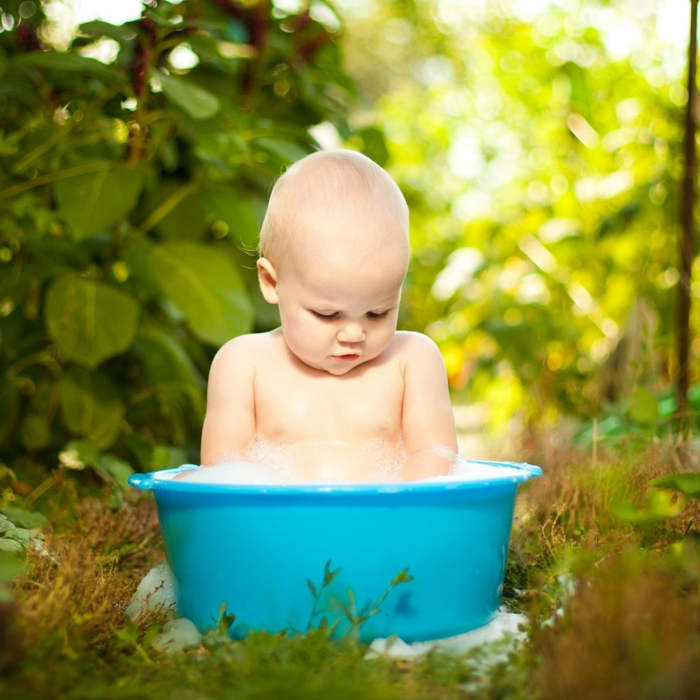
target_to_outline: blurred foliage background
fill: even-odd
[[[401,326],[430,333],[443,350],[455,403],[482,407],[484,430],[549,429],[571,416],[582,426],[582,440],[591,439],[590,419],[602,419],[595,432],[652,435],[672,427],[679,198],[687,32],[678,31],[689,13],[684,0],[662,2],[389,0],[295,1],[153,0],[123,25],[94,20],[72,28],[61,1],[0,0],[0,445],[8,474],[38,468],[92,469],[106,480],[123,484],[131,469],[157,469],[197,459],[208,366],[217,347],[233,335],[276,326],[275,310],[263,302],[256,288],[254,249],[268,191],[285,166],[316,148],[344,146],[361,150],[389,169],[405,192],[412,211],[413,258],[404,294]],[[697,378],[700,354],[699,261],[693,267],[692,376]],[[698,426],[700,387],[694,385],[690,398]]]

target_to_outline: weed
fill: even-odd
[[[340,571],[340,567],[333,571],[331,570],[330,565],[331,560],[329,558],[324,567],[324,572],[322,581],[318,589],[316,587],[310,579],[307,579],[307,585],[310,591],[314,601],[307,625],[307,632],[311,630],[315,618],[319,613],[318,608],[323,590],[327,588]],[[320,629],[326,629],[328,625],[328,619],[324,616],[321,620],[320,625]],[[337,620],[328,630],[332,633],[337,625]]]

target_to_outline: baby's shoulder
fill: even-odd
[[[397,356],[404,365],[412,365],[418,363],[443,363],[442,356],[438,347],[432,339],[423,333],[410,331],[397,331],[395,342]]]
[[[225,343],[217,352],[214,358],[213,365],[229,365],[234,363],[240,367],[248,367],[252,368],[269,354],[275,351],[278,343],[275,337],[275,331],[269,332],[244,334],[233,338]]]

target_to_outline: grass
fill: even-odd
[[[60,480],[41,497],[41,507],[52,523],[45,531],[45,554],[29,549],[25,573],[14,582],[13,601],[0,606],[0,696],[4,698],[75,697],[265,698],[269,697],[338,698],[424,698],[491,697],[514,698],[690,698],[700,685],[700,555],[697,530],[700,500],[649,487],[652,480],[677,470],[680,445],[672,440],[652,443],[644,452],[599,454],[594,465],[590,456],[552,447],[529,459],[542,464],[546,476],[520,488],[504,592],[504,603],[529,617],[529,642],[499,662],[482,668],[473,661],[480,651],[461,657],[433,653],[416,662],[364,658],[367,647],[349,639],[334,642],[323,629],[292,637],[257,632],[238,642],[210,632],[198,648],[172,654],[159,653],[149,643],[169,618],[164,614],[127,622],[123,612],[140,578],[163,557],[154,504],[148,495],[127,494],[119,505],[109,492],[86,495],[77,481]]]

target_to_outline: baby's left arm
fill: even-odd
[[[404,392],[402,422],[402,435],[407,457],[403,477],[406,481],[447,474],[452,462],[451,456],[457,453],[457,443],[454,419],[448,388],[445,366],[439,350],[431,339],[421,333],[409,333],[407,339],[404,370]],[[432,448],[444,448],[437,451]],[[451,453],[447,458],[445,452]]]

